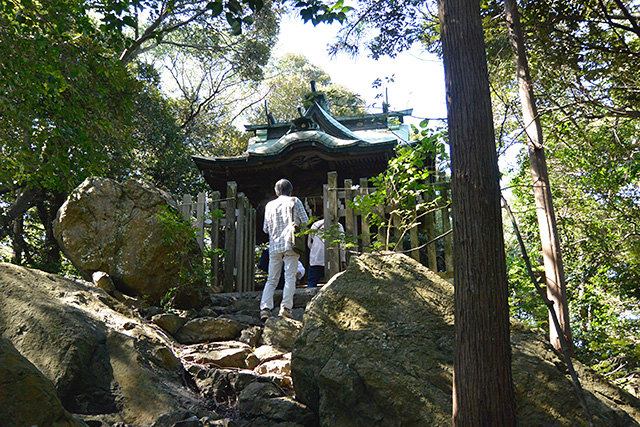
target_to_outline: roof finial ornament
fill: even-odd
[[[271,113],[270,112],[268,107],[268,103],[265,99],[265,110],[267,121],[268,124],[271,125],[275,124],[276,121],[274,115]]]
[[[320,107],[326,111],[329,111],[330,108],[328,104],[327,99],[325,94],[317,91],[316,81],[312,80],[310,82],[312,92],[306,96],[307,103],[313,103],[313,102],[317,103]]]

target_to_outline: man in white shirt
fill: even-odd
[[[320,279],[324,278],[325,262],[325,243],[318,233],[324,229],[324,219],[320,219],[313,223],[311,227],[311,234],[308,235],[308,246],[310,250],[309,261],[309,268],[307,280],[307,287],[311,288],[316,287]],[[343,271],[346,267],[346,256],[345,252],[341,247],[340,254],[341,263]],[[341,223],[337,223],[340,233],[344,233],[344,229]]]
[[[273,294],[280,277],[283,264],[285,281],[279,315],[290,318],[295,288],[297,268],[299,256],[293,249],[294,245],[294,224],[299,225],[306,224],[309,220],[308,216],[301,201],[296,197],[292,197],[293,187],[290,181],[281,178],[275,185],[275,192],[278,198],[266,204],[263,231],[269,235],[269,260],[268,277],[264,288],[260,305],[260,316],[263,321],[271,316],[271,311],[274,307]]]

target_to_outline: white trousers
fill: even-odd
[[[260,309],[267,308],[271,310],[274,306],[273,297],[275,289],[280,278],[283,264],[284,264],[284,287],[281,307],[291,309],[293,306],[293,299],[295,290],[296,276],[299,256],[293,249],[282,253],[275,254],[269,253],[269,258],[268,277],[264,288],[260,305]]]

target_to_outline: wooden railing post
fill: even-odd
[[[192,201],[192,196],[188,194],[184,194],[182,198],[182,203],[179,207],[179,210],[182,214],[185,221],[189,222],[191,221]]]
[[[237,197],[236,213],[236,224],[237,222],[236,231],[235,255],[236,263],[236,292],[245,292],[245,275],[246,277],[245,264],[246,258],[243,251],[246,245],[245,239],[246,229],[246,215],[244,199],[245,198],[244,193],[239,193]]]
[[[255,290],[255,260],[256,252],[255,254],[256,240],[256,228],[257,224],[256,217],[256,209],[249,203],[249,246],[248,250],[249,268],[249,291]]]
[[[211,250],[211,286],[214,291],[219,291],[221,282],[219,275],[220,266],[219,245],[220,229],[219,231],[220,223],[219,215],[213,214],[211,216],[212,221],[210,230]],[[211,196],[210,210],[211,214],[220,209],[220,192],[214,191]]]
[[[202,192],[197,195],[195,210],[196,214],[196,219],[194,225],[197,232],[196,237],[197,243],[204,252],[204,217],[206,202],[206,194]]]
[[[432,241],[435,237],[435,212],[429,212],[425,217],[425,221],[427,236],[427,241]],[[437,264],[436,241],[427,246],[428,266],[432,271],[437,272]],[[428,197],[429,204],[428,205],[428,209],[433,210],[433,203],[434,197],[430,194]]]
[[[413,221],[412,221],[415,225],[411,228],[410,232],[411,252],[411,257],[416,261],[420,262],[420,252],[418,248],[419,244],[419,235],[418,231],[419,225],[414,223],[418,222],[417,221],[417,217],[418,213],[415,208],[413,211]]]
[[[235,261],[236,227],[236,211],[237,183],[232,181],[227,183],[227,197],[225,211],[225,252],[224,277],[223,288],[224,292],[234,292],[234,278],[237,273]]]
[[[327,202],[325,208],[324,227],[325,231],[334,231],[338,222],[338,187],[337,172],[329,172],[328,175]],[[325,262],[325,270],[328,274],[327,277],[329,278],[340,272],[340,268],[339,245],[332,244],[325,238],[326,255]]]
[[[352,204],[354,197],[354,192],[351,179],[347,179],[344,181],[345,193],[345,234],[347,238],[357,244],[357,234],[356,215],[354,210]],[[350,260],[350,254],[348,251],[346,254],[346,261],[349,262]]]
[[[361,218],[362,245],[362,252],[369,252],[371,247],[370,225],[367,217],[364,212],[360,212]],[[359,182],[360,188],[359,192],[361,197],[365,197],[368,193],[368,178],[360,178]]]
[[[403,251],[403,246],[401,241],[402,235],[401,224],[401,220],[400,216],[396,213],[392,213],[389,220],[389,223],[393,230],[393,234],[395,241],[394,250],[399,251]]]

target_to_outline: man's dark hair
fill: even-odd
[[[275,191],[276,195],[280,196],[281,195],[289,196],[291,195],[293,190],[293,186],[289,180],[283,178],[278,181],[275,185]]]

